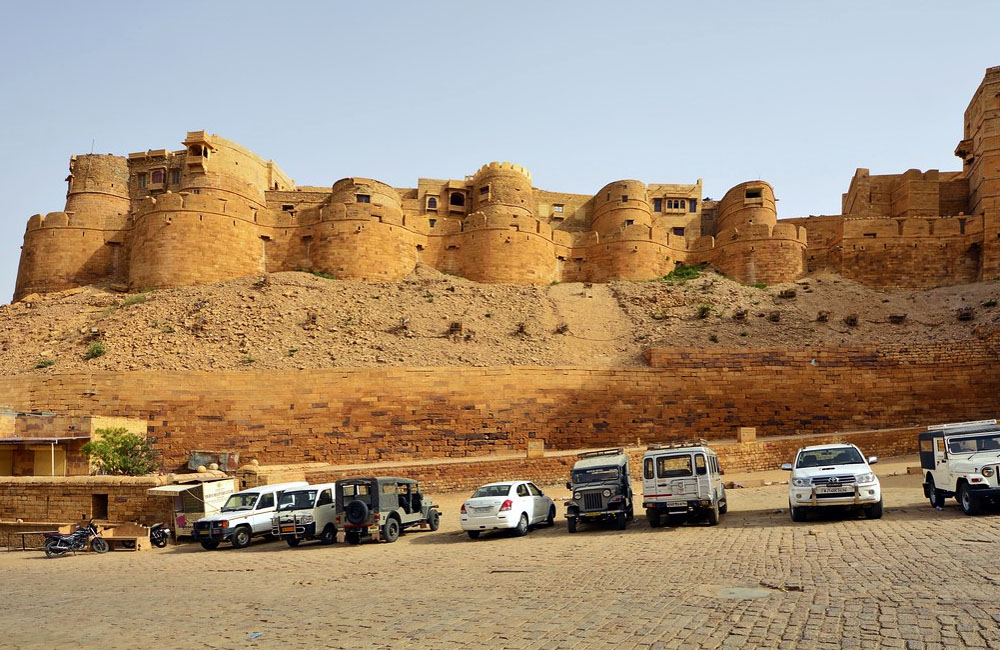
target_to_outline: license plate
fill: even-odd
[[[492,511],[493,508],[490,506],[486,506],[488,507],[477,507],[473,508],[475,512],[480,513],[484,513]]]
[[[293,526],[285,526],[281,527],[281,532],[286,533],[291,533],[295,532],[295,527]]]
[[[667,501],[666,504],[667,507],[687,507],[687,501]]]
[[[829,494],[836,493],[854,493],[854,486],[824,486],[816,488],[817,493],[825,493]]]

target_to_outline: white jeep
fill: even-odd
[[[249,545],[253,537],[263,535],[272,535],[271,518],[279,498],[285,491],[308,487],[308,482],[299,481],[256,487],[232,494],[217,514],[199,519],[195,522],[191,536],[207,550],[216,549],[223,541],[231,541],[233,548],[243,548]]]
[[[880,519],[883,513],[883,504],[879,480],[869,465],[877,464],[877,457],[865,458],[857,446],[850,444],[830,444],[803,447],[797,453],[794,463],[784,463],[781,469],[792,472],[789,484],[789,510],[792,521],[805,521],[807,510],[819,507],[844,507],[863,511],[867,519]]]
[[[337,529],[335,524],[336,506],[335,500],[336,488],[335,482],[310,486],[306,488],[285,491],[279,499],[276,512],[272,515],[271,526],[271,536],[284,538],[289,547],[297,547],[302,540],[319,539],[321,544],[327,545],[335,543],[337,539]]]
[[[718,525],[721,515],[726,513],[728,504],[720,467],[716,453],[701,440],[650,445],[644,455],[643,464],[643,504],[650,527],[658,527],[665,524],[673,526],[703,518],[711,525]]]
[[[984,504],[1000,505],[1000,428],[995,420],[980,421],[938,425],[930,427],[919,435],[920,457],[925,480],[923,488],[933,507],[942,508],[947,497],[955,497],[966,515],[980,515]]]

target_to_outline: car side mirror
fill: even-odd
[[[878,462],[878,457],[876,456],[871,456],[873,457],[869,457],[868,462],[869,465],[877,464]]]
[[[566,484],[566,488],[569,490],[572,490],[572,484],[571,482],[567,482]]]
[[[791,463],[785,463],[781,465],[781,469],[785,471],[791,471],[792,467]]]

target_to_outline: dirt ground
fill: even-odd
[[[402,283],[372,283],[331,280],[300,272],[287,272],[205,286],[123,294],[103,285],[29,297],[18,303],[0,306],[0,373],[55,373],[76,370],[200,369],[307,369],[333,367],[409,366],[576,365],[624,367],[643,365],[642,351],[651,346],[759,348],[962,340],[985,335],[1000,326],[1000,310],[996,306],[1000,281],[928,290],[874,290],[831,273],[817,274],[794,283],[760,288],[739,284],[710,270],[687,282],[617,282],[589,285],[573,283],[544,286],[486,285],[421,267]],[[956,309],[974,307],[972,320],[957,320]],[[98,340],[105,354],[87,359],[87,351]],[[856,326],[844,322],[851,314],[859,317]],[[901,323],[890,323],[890,316],[905,317]],[[817,320],[821,312],[829,312],[826,322]],[[790,290],[795,297],[779,297]]]
[[[120,648],[557,648],[943,648],[994,647],[1000,619],[1000,590],[995,550],[1000,539],[1000,515],[966,518],[952,500],[941,512],[931,508],[921,494],[919,475],[900,474],[915,458],[878,464],[887,511],[880,521],[831,514],[794,525],[787,515],[787,485],[778,484],[730,491],[730,510],[717,528],[698,524],[652,530],[641,514],[624,532],[597,526],[569,535],[561,515],[553,528],[540,528],[521,538],[491,534],[472,542],[459,530],[458,509],[465,495],[439,495],[444,515],[440,531],[407,533],[394,544],[288,547],[280,542],[256,542],[245,550],[204,551],[192,543],[137,553],[81,554],[51,561],[38,552],[0,553],[0,648],[49,648],[57,646]],[[784,473],[765,473],[731,480],[788,478]],[[551,489],[558,500],[566,490]]]

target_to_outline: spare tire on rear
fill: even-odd
[[[355,499],[346,505],[345,514],[347,522],[357,525],[364,523],[367,521],[369,514],[369,509],[367,504],[360,500]]]

